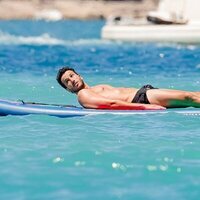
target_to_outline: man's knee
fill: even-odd
[[[185,92],[184,97],[185,100],[194,101],[196,100],[196,95],[195,95],[191,92]]]

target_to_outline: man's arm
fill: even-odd
[[[150,104],[131,103],[125,102],[126,101],[114,100],[106,99],[106,98],[100,95],[99,95],[92,91],[87,89],[83,89],[83,90],[79,92],[78,96],[78,100],[81,105],[86,108],[103,109],[122,110],[162,110],[167,108],[158,105]]]

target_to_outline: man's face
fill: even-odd
[[[67,71],[62,75],[61,80],[62,82],[67,88],[70,92],[75,92],[75,93],[82,89],[84,87],[84,83],[81,77],[79,76],[81,75],[79,75],[74,72],[70,70]]]

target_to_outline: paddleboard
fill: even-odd
[[[200,115],[200,109],[196,108],[173,109],[159,110],[110,110],[90,109],[86,109],[81,107],[77,107],[69,105],[68,105],[47,104],[43,103],[25,102],[21,100],[17,101],[13,101],[5,100],[0,99],[0,116],[15,115],[22,115],[37,114],[54,116],[59,117],[74,117],[92,115],[106,114],[123,115],[132,115],[153,114],[159,114],[174,113],[186,115]]]

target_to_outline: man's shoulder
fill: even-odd
[[[79,91],[77,95],[79,103],[84,107],[88,107],[85,105],[89,104],[87,103],[90,102],[92,98],[95,94],[92,90],[91,88],[86,88],[88,89],[83,89]]]
[[[79,98],[90,94],[92,93],[92,89],[90,88],[85,88],[87,89],[82,89],[78,92],[78,96]]]

